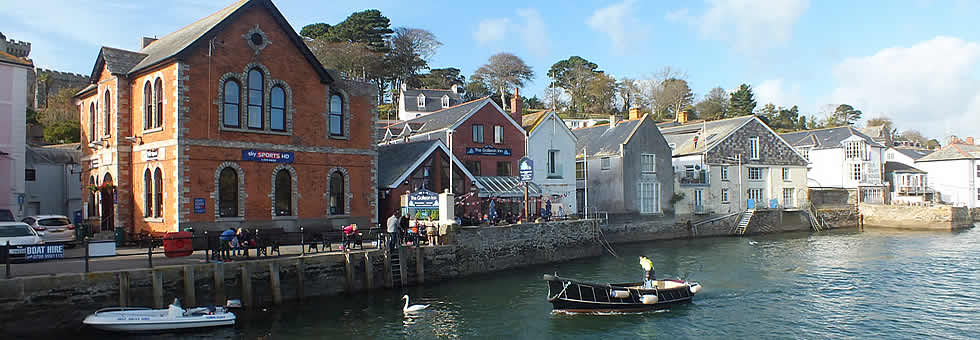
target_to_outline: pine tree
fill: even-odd
[[[730,96],[730,108],[731,116],[741,116],[753,114],[756,103],[751,87],[752,86],[742,83],[736,91],[732,92]]]

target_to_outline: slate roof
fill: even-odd
[[[109,47],[103,46],[100,51],[100,56],[104,61],[106,66],[110,73],[115,74],[128,74],[133,67],[138,64],[146,58],[147,54],[135,52]],[[94,76],[97,72],[93,72]],[[97,81],[97,79],[93,79],[93,81]]]
[[[607,124],[571,130],[577,139],[576,144],[576,154],[580,156],[601,156],[618,155],[620,151],[620,145],[626,143],[633,132],[643,120],[647,118],[632,120],[620,121],[613,127]]]
[[[885,173],[899,172],[910,173],[927,173],[924,171],[916,168],[899,162],[889,161],[884,163]]]
[[[423,116],[393,124],[387,128],[399,133],[404,129],[406,124],[411,126],[414,134],[418,134],[425,133],[447,128],[452,126],[465,117],[471,112],[480,108],[491,101],[488,97],[479,99],[436,111]]]
[[[405,101],[405,107],[406,111],[415,112],[433,112],[443,109],[441,99],[444,95],[448,95],[450,100],[449,106],[457,105],[462,102],[461,94],[455,93],[451,90],[445,89],[413,89],[409,88],[403,91]],[[425,108],[420,111],[417,105],[417,98],[419,94],[424,94],[425,98]]]
[[[31,164],[79,164],[81,158],[80,143],[70,143],[68,144],[53,145],[40,147],[30,146],[26,147],[26,155]]]
[[[672,156],[677,156],[703,153],[721,141],[731,133],[750,121],[757,118],[752,115],[704,122],[697,122],[671,127],[662,127],[660,130],[669,144],[674,144],[672,151]],[[697,142],[694,141],[697,136]]]
[[[793,146],[813,146],[814,149],[829,149],[842,147],[842,141],[852,136],[856,136],[861,138],[871,146],[885,147],[872,138],[854,128],[849,126],[841,127],[801,131],[782,134],[780,136]]]
[[[980,146],[976,145],[962,144],[950,144],[928,155],[916,160],[916,162],[936,161],[963,159],[980,159]]]
[[[439,139],[414,142],[383,145],[378,147],[378,161],[377,165],[378,171],[377,184],[379,188],[394,188],[400,184],[395,182],[404,174],[409,171],[414,171],[410,167],[421,158],[428,156],[428,151],[441,142]]]
[[[892,149],[914,160],[917,160],[928,155],[933,152],[933,150],[929,150],[909,148],[896,148],[898,147]]]
[[[17,65],[28,66],[28,67],[33,66],[33,63],[27,59],[14,56],[3,51],[0,51],[0,62],[3,62]]]

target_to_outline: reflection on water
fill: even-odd
[[[349,296],[328,297],[251,312],[240,313],[239,326],[211,331],[161,335],[156,338],[194,338],[293,339],[324,338],[361,339],[384,338],[409,339],[462,339],[481,338],[506,339],[573,338],[596,339],[675,338],[916,338],[980,339],[980,228],[957,233],[868,231],[840,231],[655,242],[614,246],[621,257],[606,256],[471,277],[399,291],[380,291]],[[552,312],[542,274],[556,272],[564,276],[596,281],[617,282],[636,281],[643,274],[636,260],[638,254],[653,257],[659,276],[686,277],[704,284],[704,289],[691,303],[649,313],[569,314]],[[411,314],[403,314],[400,296],[410,294],[414,304],[430,304],[430,308]]]

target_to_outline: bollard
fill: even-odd
[[[10,247],[10,243],[8,239],[4,248],[5,255],[4,257],[5,267],[5,278],[8,279],[11,277],[10,268],[11,267],[10,262],[10,255],[9,251]]]
[[[301,256],[305,256],[305,242],[304,238],[305,234],[304,229],[303,227],[300,227],[301,235],[301,240],[300,244],[301,248]]]
[[[210,245],[211,245],[210,241],[208,237],[208,231],[206,230],[204,231],[205,247],[205,263],[210,263],[210,253],[209,255],[210,249]]]
[[[150,242],[150,246],[148,246],[147,252],[148,258],[148,262],[149,268],[153,268],[152,257],[152,239]]]
[[[187,306],[196,306],[196,294],[195,275],[193,266],[184,266],[184,281],[185,301],[184,301]]]
[[[82,244],[85,248],[84,257],[84,263],[85,273],[89,273],[89,250],[88,241],[87,237],[83,240]]]
[[[282,296],[280,279],[279,264],[275,262],[269,262],[270,288],[272,292],[273,300],[274,304],[282,304]]]

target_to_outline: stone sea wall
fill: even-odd
[[[946,205],[924,206],[906,206],[861,204],[858,208],[866,226],[883,227],[906,229],[928,229],[949,230],[973,227],[973,221],[970,210],[964,207],[955,207]]]

